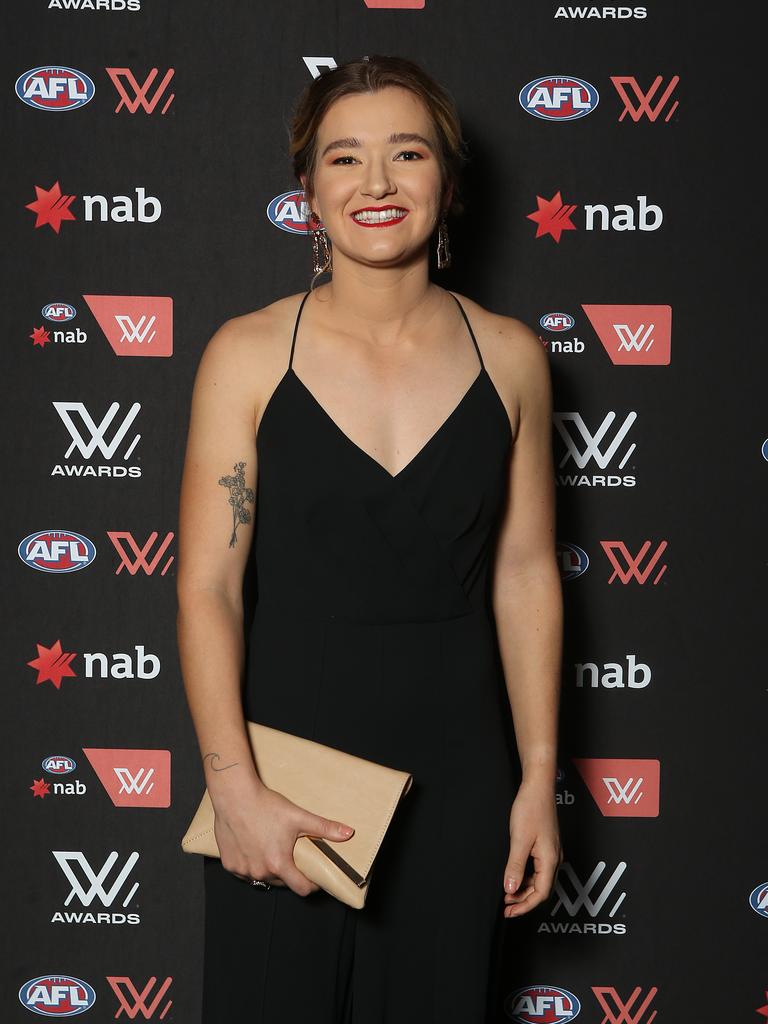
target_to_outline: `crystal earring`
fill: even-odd
[[[332,254],[331,247],[325,227],[312,229],[313,270],[315,274],[332,271]],[[312,216],[315,221],[319,220],[313,211]]]
[[[451,258],[446,220],[444,215],[438,227],[437,262],[438,269],[443,269],[449,267],[451,263]]]

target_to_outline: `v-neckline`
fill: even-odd
[[[477,386],[486,373],[485,366],[481,367],[478,373],[453,409],[415,454],[400,470],[393,474],[380,462],[345,433],[294,370],[290,365],[286,371],[299,386],[335,431],[353,450],[357,451],[389,478],[393,482],[399,480],[426,452],[441,435],[458,414]]]

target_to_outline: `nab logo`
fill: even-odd
[[[93,1006],[96,1000],[95,989],[85,981],[71,976],[61,975],[46,975],[29,980],[22,985],[18,994],[21,1004],[27,1009],[37,1014],[52,1017],[71,1017],[85,1012]]]
[[[518,1024],[569,1024],[581,1012],[581,1004],[576,995],[565,989],[555,986],[533,985],[514,990],[505,1000],[504,1008],[507,1015]]]
[[[575,324],[574,318],[569,313],[556,312],[552,312],[543,315],[540,319],[539,323],[542,328],[548,331],[557,333],[571,330]]]
[[[102,195],[83,195],[84,220],[106,222],[110,220],[117,223],[133,222],[152,223],[160,218],[163,206],[158,198],[147,194],[145,187],[135,187],[136,196],[120,195],[109,197]],[[48,225],[58,235],[63,221],[73,221],[77,219],[70,208],[77,196],[62,193],[60,184],[57,180],[50,189],[35,185],[36,199],[24,206],[36,214],[35,229]]]
[[[94,83],[88,76],[74,69],[54,66],[44,66],[25,72],[16,80],[15,89],[17,96],[26,104],[37,109],[56,112],[77,109],[90,102],[95,93]]]
[[[95,545],[86,537],[70,531],[60,531],[49,530],[38,532],[28,536],[21,541],[17,549],[20,558],[25,564],[42,572],[57,573],[73,572],[84,568],[92,563],[97,555]]]
[[[560,568],[561,577],[563,581],[573,579],[583,574],[587,570],[589,563],[589,558],[586,551],[573,544],[564,543],[557,543],[557,558]]]
[[[588,82],[572,77],[547,76],[530,82],[523,87],[519,94],[519,101],[524,110],[533,116],[550,121],[567,121],[583,118],[592,112],[599,104],[599,95],[597,89]]]
[[[41,312],[43,317],[48,320],[57,323],[66,322],[75,318],[77,311],[73,305],[63,302],[56,302],[45,305]]]
[[[281,194],[272,199],[266,210],[267,216],[271,223],[282,230],[295,234],[306,235],[309,231],[308,219],[309,215],[309,209],[303,190],[293,190]]]
[[[173,301],[171,297],[141,296],[83,295],[85,300],[107,339],[114,353],[119,356],[171,356],[173,352]]]
[[[664,213],[659,205],[647,202],[647,195],[637,195],[638,206],[637,210],[630,204],[615,204],[611,210],[606,204],[584,204],[585,223],[584,228],[588,231],[636,231],[650,232],[658,230],[664,220]],[[537,225],[536,238],[550,235],[556,243],[560,242],[563,232],[576,230],[577,226],[572,219],[578,205],[564,202],[559,190],[549,200],[537,194],[537,210],[525,215]]]

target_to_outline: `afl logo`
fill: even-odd
[[[70,773],[76,769],[77,765],[73,758],[66,755],[50,755],[41,762],[43,770],[51,774],[61,775]]]
[[[751,907],[755,912],[764,917],[768,917],[768,882],[764,882],[759,885],[750,893],[749,902]]]
[[[563,332],[572,329],[575,323],[574,319],[570,314],[561,312],[552,312],[546,314],[541,317],[539,322],[541,327],[550,332]]]
[[[21,986],[18,994],[21,1004],[27,1009],[42,1016],[55,1017],[71,1017],[85,1012],[95,1004],[96,996],[94,988],[86,982],[71,976],[47,975],[29,980]]]
[[[76,315],[76,308],[70,304],[63,302],[53,302],[44,306],[41,312],[43,317],[49,321],[58,322],[65,322],[73,319]]]
[[[89,565],[96,557],[96,547],[87,537],[68,531],[51,531],[39,531],[26,537],[18,546],[18,554],[22,561],[30,567],[49,573],[63,573],[76,571]]]
[[[272,199],[267,207],[266,212],[269,219],[275,226],[290,233],[304,235],[308,234],[310,230],[308,223],[309,208],[303,190],[293,190],[282,194]]]
[[[505,1011],[516,1024],[564,1024],[571,1021],[580,1013],[581,1005],[577,996],[568,990],[556,986],[532,985],[511,992],[505,1001]]]
[[[83,106],[93,98],[95,91],[94,83],[88,76],[74,69],[55,66],[44,66],[27,71],[18,78],[15,84],[15,90],[18,97],[29,106],[46,111],[63,111],[75,109]]]
[[[595,109],[599,101],[599,95],[595,87],[585,81],[571,77],[548,76],[533,81],[524,86],[519,95],[519,101],[524,110],[536,117],[551,121],[575,120],[586,116]]]
[[[571,580],[583,574],[587,569],[589,562],[588,554],[576,545],[565,543],[557,543],[557,557],[560,567],[562,581]]]

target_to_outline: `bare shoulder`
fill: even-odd
[[[271,349],[285,349],[284,327],[295,312],[303,293],[283,297],[261,308],[225,321],[212,336],[206,347],[206,352],[212,349],[214,355],[249,358],[268,363],[272,354]],[[290,335],[287,342],[290,346]]]
[[[537,405],[546,400],[550,384],[550,368],[548,354],[538,335],[522,321],[515,317],[494,313],[468,297],[454,292],[463,306],[474,331],[489,373],[509,413],[515,435],[523,408],[532,403]]]
[[[245,314],[230,318],[217,329],[206,345],[200,363],[199,375],[212,385],[217,383],[233,390],[238,398],[249,403],[253,410],[254,426],[273,389],[287,368],[291,339],[291,326],[299,303],[304,293],[298,293],[277,300],[265,306]]]

